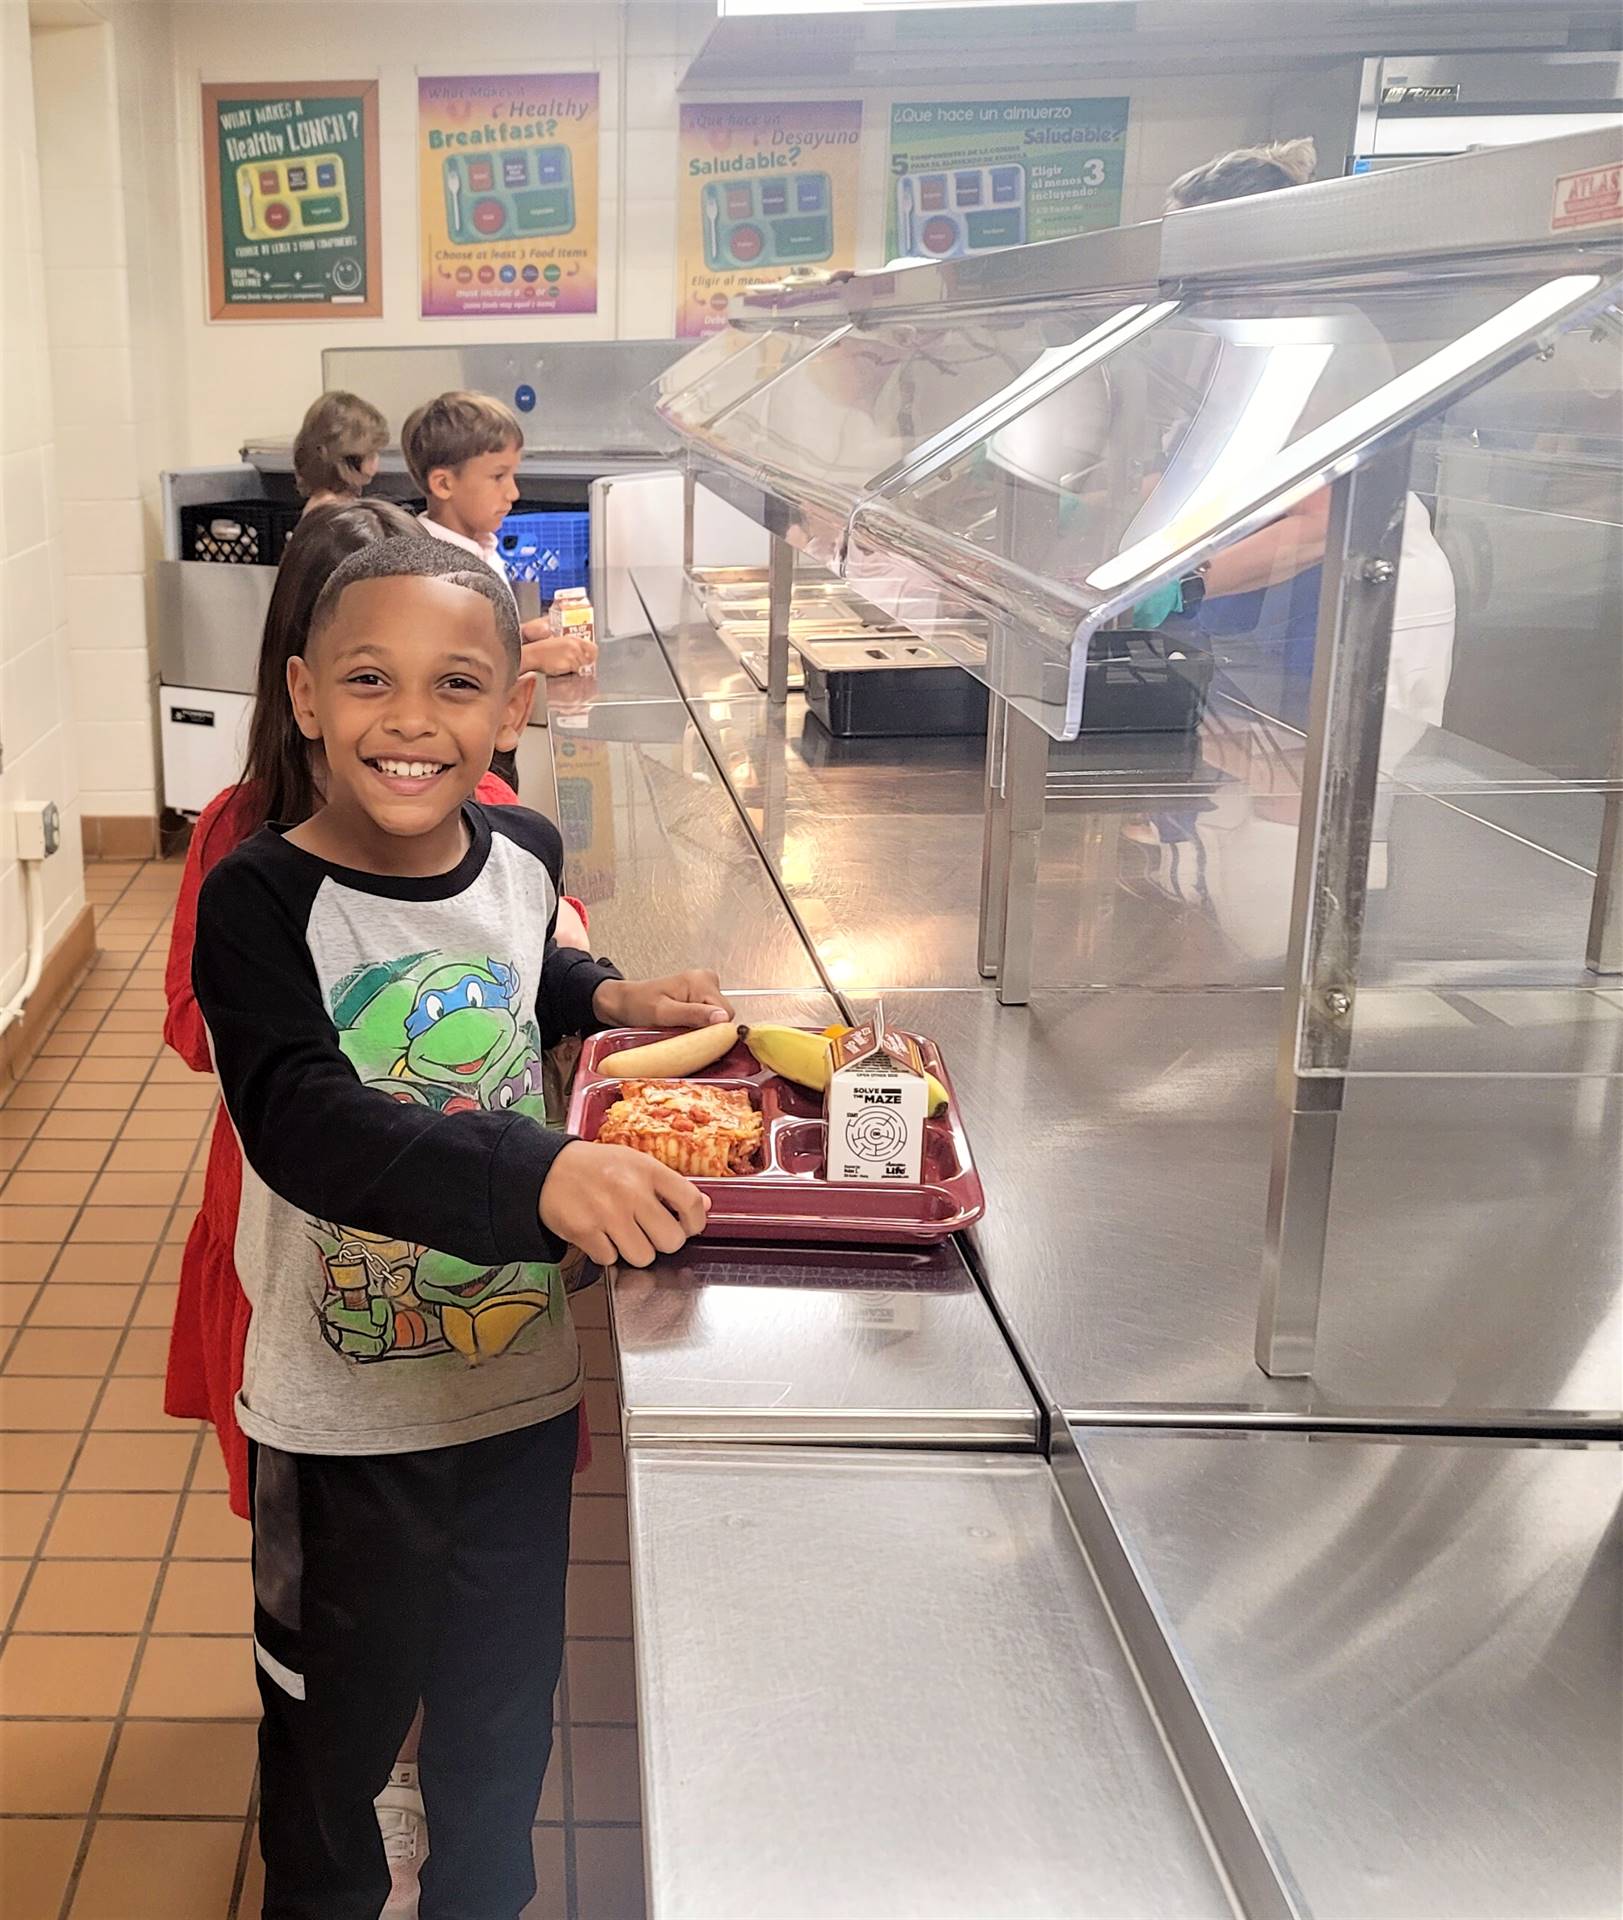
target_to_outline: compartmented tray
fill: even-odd
[[[822,1179],[826,1133],[821,1097],[762,1069],[743,1044],[692,1080],[747,1089],[764,1122],[763,1165],[758,1173],[695,1182],[712,1202],[703,1238],[752,1242],[925,1243],[946,1239],[982,1217],[985,1200],[949,1076],[933,1041],[916,1035],[927,1068],[949,1092],[947,1112],[926,1122],[923,1177],[920,1185],[832,1184]],[[597,1063],[615,1052],[665,1037],[657,1032],[619,1030],[587,1038],[576,1073],[567,1130],[585,1140],[595,1139],[609,1109],[628,1083],[601,1075]]]

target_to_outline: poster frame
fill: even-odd
[[[383,311],[381,205],[379,154],[378,79],[362,80],[202,82],[201,97],[208,322],[324,321],[380,318]],[[226,296],[218,116],[221,101],[346,98],[361,102],[364,180],[366,296],[358,301],[232,303]]]
[[[605,265],[602,215],[604,76],[602,67],[579,65],[555,72],[528,66],[512,69],[487,66],[480,73],[414,70],[413,164],[415,173],[416,278],[415,317],[426,324],[471,321],[592,320],[605,312]],[[576,205],[590,207],[592,235],[588,254],[592,283],[592,304],[588,307],[536,306],[461,312],[431,312],[426,301],[430,239],[425,194],[424,113],[423,90],[426,85],[496,81],[574,82],[590,79],[594,84],[592,116],[592,191],[589,201],[578,195]]]

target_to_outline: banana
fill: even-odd
[[[776,1025],[750,1025],[743,1030],[745,1044],[758,1063],[769,1071],[812,1091],[826,1090],[830,1072],[830,1044],[821,1033]]]
[[[614,1078],[683,1078],[714,1064],[732,1049],[740,1036],[737,1022],[726,1022],[674,1033],[657,1041],[611,1054],[598,1063],[598,1072]]]
[[[744,1027],[741,1037],[758,1063],[769,1071],[812,1091],[826,1091],[831,1071],[830,1038],[839,1036],[782,1026],[757,1026]],[[932,1075],[927,1075],[928,1111],[933,1117],[945,1111],[949,1103],[946,1088]]]

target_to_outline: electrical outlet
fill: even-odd
[[[42,861],[56,853],[60,846],[60,813],[55,802],[37,801],[24,801],[16,807],[16,843],[18,859],[25,863]]]

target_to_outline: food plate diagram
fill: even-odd
[[[252,240],[288,238],[343,229],[349,225],[349,206],[343,158],[338,153],[325,153],[298,160],[269,159],[239,165],[236,176],[243,235]]]
[[[834,245],[831,178],[825,171],[805,171],[779,177],[706,183],[701,192],[705,264],[710,271],[820,262],[831,257]]]
[[[448,238],[453,245],[475,245],[491,241],[552,236],[571,232],[577,223],[571,151],[562,144],[518,147],[478,154],[455,153],[444,158],[442,172]]]
[[[992,166],[974,166],[902,175],[896,184],[900,252],[913,257],[947,258],[982,250],[1024,244],[1026,237],[1026,169],[1022,164],[1014,163]]]

